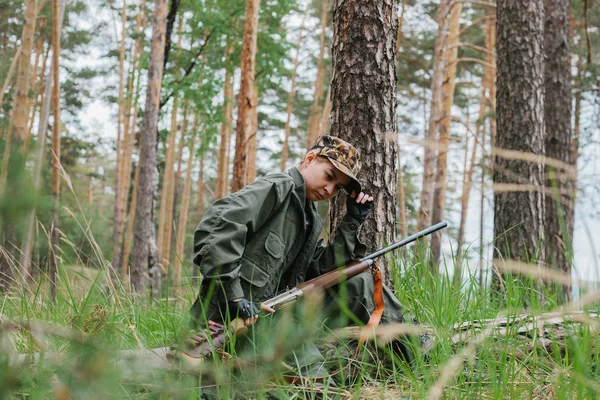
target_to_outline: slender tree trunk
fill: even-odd
[[[451,109],[454,102],[455,81],[456,77],[457,60],[460,25],[460,19],[462,11],[462,3],[458,2],[453,4],[450,11],[449,22],[449,26],[448,49],[445,55],[446,59],[444,71],[444,81],[442,87],[442,118],[439,122],[440,135],[439,140],[439,148],[437,162],[437,169],[435,181],[432,216],[432,224],[440,223],[444,218],[444,214],[447,180],[447,161],[450,137],[450,131]],[[436,231],[431,238],[431,246],[432,256],[430,260],[430,268],[433,273],[437,273],[441,252],[441,240],[442,234]]]
[[[582,92],[581,90],[577,90],[575,97],[574,122],[573,137],[572,159],[575,166],[577,166],[579,151],[580,125],[581,112]],[[577,68],[577,72],[575,78],[575,82],[577,89],[581,88],[582,73],[583,67],[583,58],[579,55],[576,64]],[[574,182],[573,193],[577,194],[578,178]],[[575,168],[575,172],[577,173],[577,168]]]
[[[139,90],[140,62],[142,48],[141,39],[146,19],[144,10],[145,6],[145,0],[142,0],[136,19],[136,31],[137,37],[134,44],[131,56],[131,69],[127,87],[127,93],[123,97],[123,150],[120,165],[118,168],[119,173],[118,182],[120,189],[115,200],[118,204],[118,218],[114,219],[113,243],[112,272],[115,276],[123,269],[122,265],[123,261],[123,238],[125,227],[127,212],[127,206],[131,181],[132,158],[135,139],[135,129],[137,122],[138,111],[137,102],[137,95]],[[131,213],[129,219],[133,219]],[[131,115],[133,107],[133,116]]]
[[[41,184],[42,167],[44,164],[44,157],[46,148],[47,130],[50,111],[53,88],[53,82],[54,70],[59,68],[52,60],[49,70],[45,77],[45,86],[41,104],[37,135],[38,141],[32,180],[33,184],[33,194],[38,195]],[[33,275],[31,269],[31,259],[35,227],[35,216],[36,208],[28,210],[25,227],[25,237],[23,241],[22,250],[20,261],[23,281]],[[60,33],[66,7],[66,0],[62,0],[61,7],[59,25],[59,35]]]
[[[135,170],[134,182],[132,192],[132,197],[130,203],[129,220],[127,224],[127,229],[124,240],[123,259],[121,267],[121,272],[123,281],[126,281],[129,271],[129,260],[131,249],[132,238],[134,223],[134,217],[136,213],[137,198],[137,194],[139,185],[139,179],[140,165],[139,162]]]
[[[47,18],[40,18],[39,25],[40,34],[38,36],[36,43],[36,53],[34,65],[31,75],[30,88],[36,88],[39,65],[42,53],[44,53],[43,49],[44,39],[41,33],[46,24]],[[27,131],[25,135],[24,144],[24,154],[27,155],[31,138],[31,133],[33,122],[35,115],[35,105],[38,93],[37,91],[35,96],[33,99],[28,96],[27,105],[28,110],[31,110],[32,106],[32,101],[34,105],[33,109],[30,113],[29,122]],[[43,71],[39,78],[40,82],[43,81]],[[46,59],[44,58],[43,62],[45,65]]]
[[[297,45],[297,51],[296,56],[293,62],[294,64],[291,77],[291,89],[288,95],[287,115],[284,132],[285,130],[281,162],[281,171],[285,173],[288,154],[289,139],[291,128],[291,119],[293,108],[293,104],[295,96],[296,84],[296,78],[298,66],[300,65],[300,52],[302,43],[304,36],[304,27],[305,17],[304,17],[301,24],[298,42]]]
[[[187,122],[189,106],[187,99],[184,99],[184,105],[183,118],[182,123],[180,139],[178,144],[177,165],[177,171],[175,177],[173,190],[174,192],[173,198],[173,202],[172,219],[175,220],[177,219],[177,206],[179,203],[180,188],[181,184],[182,171],[183,153],[186,142],[185,138],[186,138],[188,129]],[[173,240],[171,246],[174,247],[176,246],[176,235],[174,235]]]
[[[432,83],[431,84],[431,101],[429,123],[426,140],[424,146],[424,167],[422,188],[419,212],[417,218],[417,230],[421,230],[431,224],[431,213],[433,201],[434,180],[436,153],[433,145],[439,135],[440,124],[443,117],[442,100],[442,90],[444,75],[445,54],[447,47],[449,17],[448,19],[449,5],[449,0],[440,0],[440,4],[438,8],[438,28],[434,50]]]
[[[13,60],[5,78],[1,89],[0,90],[0,111],[2,108],[4,95],[8,88],[11,81],[12,81],[12,77],[17,68],[20,58],[23,46],[21,45],[15,53]]]
[[[187,170],[185,179],[181,209],[179,217],[176,250],[176,258],[174,265],[174,288],[177,294],[181,285],[181,273],[184,263],[187,258],[184,253],[185,237],[190,199],[192,179],[191,178],[193,162],[195,155],[195,148],[197,133],[193,131],[190,147],[190,153],[187,164]]]
[[[122,230],[124,217],[121,203],[122,192],[129,190],[123,188],[122,175],[121,171],[123,166],[123,161],[127,139],[124,135],[126,121],[125,123],[126,105],[124,100],[125,82],[125,46],[127,13],[127,1],[123,0],[121,19],[121,38],[119,48],[119,77],[118,100],[117,131],[116,161],[115,166],[115,190],[113,220],[113,273],[118,266],[114,265],[119,263],[120,249],[122,238]]]
[[[496,142],[498,150],[515,150],[529,153],[535,156],[543,156],[545,131],[544,122],[544,9],[542,0],[532,0],[528,2],[518,2],[510,0],[499,0],[497,4],[498,100],[497,118],[499,127]],[[543,260],[545,256],[544,243],[544,169],[540,162],[530,162],[506,158],[500,154],[496,156],[494,167],[494,212],[495,262],[511,259],[527,261]],[[532,185],[537,189],[516,191],[501,191],[503,185],[513,186],[522,184]],[[499,272],[493,273],[493,288],[500,292],[503,284]]]
[[[139,293],[143,292],[148,272],[161,274],[155,267],[158,261],[153,220],[154,198],[158,181],[156,165],[156,153],[158,114],[163,67],[167,4],[167,0],[155,0],[152,27],[153,32],[148,72],[148,85],[144,117],[144,130],[141,137],[140,158],[140,170],[134,228],[135,233],[133,243],[131,275],[131,283],[134,289]],[[156,277],[152,276],[155,282]]]
[[[481,96],[479,106],[479,111],[476,129],[470,162],[463,184],[463,191],[461,197],[461,218],[459,228],[457,243],[457,261],[455,267],[455,274],[458,280],[461,278],[465,227],[470,194],[478,149],[481,136],[485,134],[486,113],[491,107],[488,103],[488,96],[491,96],[493,92],[495,70],[491,68],[486,67],[483,79]],[[486,22],[486,64],[495,66],[495,22],[492,15],[488,15]],[[483,147],[481,161],[482,168],[485,161],[483,158]]]
[[[320,22],[321,26],[319,57],[317,63],[317,73],[313,103],[311,107],[308,126],[307,149],[311,147],[319,135],[325,133],[322,131],[323,125],[321,122],[321,107],[323,92],[323,88],[325,77],[325,64],[324,60],[325,54],[325,39],[329,9],[331,5],[330,0],[322,0],[321,18]]]
[[[362,166],[360,177],[364,191],[374,196],[374,209],[363,225],[360,237],[370,251],[395,240],[397,167],[396,140],[396,87],[395,46],[398,24],[395,2],[391,0],[358,3],[341,0],[335,0],[333,14],[334,35],[333,39],[332,122],[331,133],[353,144],[360,151]],[[345,212],[345,195],[339,194],[330,203],[330,231],[333,235]],[[388,279],[389,271],[385,268]]]
[[[36,113],[38,108],[42,102],[44,97],[44,86],[47,62],[51,47],[52,46],[48,45],[43,57],[40,75],[36,86],[36,92],[32,110],[31,115],[27,136],[28,140],[25,141],[25,154],[28,154],[29,146],[31,141],[31,137],[33,132],[33,127]]]
[[[546,156],[559,160],[569,165],[576,166],[573,157],[573,133],[571,128],[572,98],[569,26],[569,0],[545,0],[545,52],[546,56],[545,81],[545,127],[546,131],[545,144]],[[554,266],[570,275],[573,258],[573,248],[572,244],[574,225],[574,176],[567,171],[560,171],[546,166],[547,187],[553,188],[553,196],[546,196],[544,225],[548,260],[549,264]],[[570,287],[564,286],[560,297],[562,301],[568,301],[570,297]]]
[[[227,187],[229,172],[229,159],[231,135],[231,131],[233,112],[233,71],[227,70],[226,73],[224,87],[224,102],[222,110],[223,121],[220,128],[220,137],[217,186],[216,194],[217,200],[227,195]],[[230,56],[229,50],[227,53],[227,61]]]
[[[397,172],[398,180],[397,184],[398,200],[400,231],[401,237],[406,237],[408,233],[408,229],[406,217],[406,205],[402,163],[401,162],[400,145],[397,149],[398,155],[398,165]],[[405,2],[401,2],[401,9],[398,26],[396,44],[396,54],[398,54],[403,38],[402,30],[404,22],[404,17],[406,6]]]
[[[174,183],[174,164],[176,143],[178,130],[177,121],[177,98],[176,96],[172,112],[171,127],[171,132],[168,139],[167,146],[161,198],[161,215],[164,207],[164,215],[161,219],[162,223],[162,228],[159,224],[159,258],[161,265],[163,274],[166,275],[170,257],[170,232],[172,229],[172,216],[173,194],[172,187]]]
[[[231,192],[235,192],[244,187],[247,183],[246,179],[248,170],[248,145],[252,132],[252,122],[253,92],[255,88],[255,61],[257,46],[258,15],[259,15],[260,0],[246,0],[246,17],[244,27],[244,32],[242,45],[241,68],[241,78],[240,89],[238,97],[238,116],[236,128],[236,141]]]
[[[5,143],[5,151],[2,163],[2,169],[0,177],[0,198],[8,193],[18,199],[25,195],[28,188],[23,186],[25,163],[25,156],[23,152],[23,142],[27,132],[29,110],[27,106],[30,77],[30,66],[37,8],[35,0],[26,0],[25,5],[25,15],[22,34],[21,49],[18,62],[15,100],[11,120],[12,126],[9,130]],[[15,252],[14,248],[19,240],[17,236],[18,226],[24,224],[22,212],[11,207],[0,213],[0,238],[4,249],[0,254],[0,292],[6,291],[12,283],[14,272],[14,265],[11,254]],[[11,148],[11,138],[13,143]]]
[[[91,174],[89,175],[88,190],[88,205],[92,205],[94,200],[94,184],[93,175]]]
[[[59,233],[58,227],[59,223],[60,180],[59,170],[61,161],[60,134],[60,82],[59,77],[60,55],[60,27],[59,23],[60,7],[59,0],[53,0],[53,27],[52,31],[53,49],[53,65],[57,66],[53,70],[53,112],[52,159],[52,191],[53,203],[51,233],[51,254],[49,268],[49,279],[51,287],[51,296],[54,301],[56,298],[57,259],[60,252]]]

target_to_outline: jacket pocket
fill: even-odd
[[[281,238],[274,232],[270,231],[265,242],[265,250],[273,257],[277,259],[281,258],[283,254],[284,248],[284,244]]]
[[[248,265],[246,265],[240,269],[240,277],[249,283],[253,286],[261,288],[264,287],[269,280],[270,276],[267,271],[264,270],[257,265],[249,259],[245,259],[244,262]]]

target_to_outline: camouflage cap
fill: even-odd
[[[358,150],[349,143],[337,137],[323,135],[318,138],[309,151],[314,151],[319,156],[325,157],[339,170],[349,177],[351,181],[345,189],[350,195],[353,191],[357,194],[361,192],[361,186],[356,176],[359,172],[361,168],[360,156]]]

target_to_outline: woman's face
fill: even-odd
[[[309,152],[299,168],[304,178],[307,199],[313,201],[322,201],[327,200],[336,195],[343,188],[350,183],[351,179],[332,165],[325,157],[319,157],[313,152]]]

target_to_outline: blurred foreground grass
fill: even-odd
[[[290,325],[285,329],[256,329],[263,334],[273,336],[274,348],[256,347],[250,358],[257,362],[238,370],[219,360],[207,360],[200,374],[187,374],[158,367],[144,358],[136,362],[116,362],[126,357],[118,349],[160,348],[175,343],[187,325],[187,313],[196,292],[187,279],[178,296],[155,301],[131,295],[120,289],[109,292],[105,286],[107,272],[68,265],[60,265],[60,284],[56,302],[50,302],[45,282],[9,293],[0,299],[0,394],[5,398],[105,399],[110,398],[202,398],[207,395],[219,398],[315,398],[321,396],[347,398],[600,398],[598,321],[594,319],[560,325],[555,331],[535,325],[526,329],[525,322],[506,327],[503,332],[468,325],[459,332],[469,340],[457,340],[456,323],[490,318],[566,310],[555,305],[551,291],[541,292],[533,279],[523,284],[507,280],[508,306],[494,301],[488,292],[480,288],[475,275],[467,278],[459,288],[446,273],[433,277],[422,261],[406,252],[404,260],[392,260],[393,282],[398,296],[411,315],[431,332],[435,344],[427,356],[420,355],[410,368],[385,347],[367,346],[350,372],[345,371],[334,378],[337,388],[320,384],[294,387],[283,383],[281,363],[285,354],[312,337],[323,345],[331,371],[346,364],[353,351],[346,340],[322,341],[332,333],[315,327],[317,305],[308,303],[303,323]],[[18,362],[16,354],[43,353],[37,361]],[[572,309],[598,310],[598,300],[592,298],[586,306],[573,305]],[[593,287],[581,293],[583,299],[599,289]],[[518,308],[516,304],[528,304],[528,309]]]

